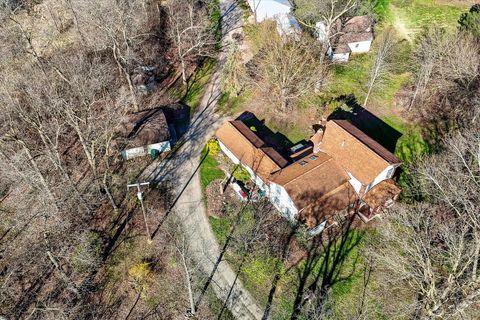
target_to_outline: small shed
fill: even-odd
[[[127,160],[137,157],[148,155],[154,157],[160,154],[171,150],[171,133],[164,113],[162,109],[153,109],[129,115],[124,118],[121,125],[123,133],[126,138],[126,144],[124,150],[121,152],[124,159]]]
[[[323,41],[329,40],[330,44],[327,53],[328,57],[333,61],[340,62],[344,62],[349,60],[350,54],[365,53],[369,51],[374,37],[373,27],[374,21],[369,16],[363,15],[365,16],[358,16],[342,18],[335,21],[330,31],[330,39],[325,39],[326,35],[326,25],[322,22],[318,22],[316,25],[316,32],[318,40]]]

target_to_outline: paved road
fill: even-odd
[[[188,237],[189,249],[196,261],[207,275],[211,274],[220,254],[220,248],[211,229],[203,202],[198,172],[197,173],[202,148],[217,128],[223,121],[215,112],[215,106],[220,95],[220,81],[221,73],[225,60],[228,45],[232,39],[232,34],[242,31],[242,11],[233,0],[220,0],[222,16],[222,27],[223,35],[222,44],[225,49],[221,53],[217,67],[207,87],[206,93],[201,101],[200,106],[193,118],[190,129],[185,135],[181,146],[170,159],[159,164],[153,171],[153,175],[148,179],[158,182],[168,182],[175,187],[177,198],[170,215],[180,222]],[[216,268],[211,285],[218,297],[224,302],[229,296],[226,306],[237,319],[261,319],[262,311],[248,292],[244,288],[227,262],[222,261]]]

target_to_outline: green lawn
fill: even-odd
[[[388,16],[387,20],[392,23],[402,36],[409,41],[413,41],[416,35],[429,27],[436,26],[452,30],[456,28],[460,14],[468,10],[468,6],[456,6],[444,4],[439,4],[432,0],[417,0],[409,1],[395,0],[390,3]]]
[[[215,236],[221,246],[223,246],[225,243],[231,228],[231,222],[229,218],[225,217],[217,217],[211,216],[210,215],[209,220],[210,223]]]
[[[213,181],[217,179],[221,179],[225,176],[223,171],[218,167],[219,163],[213,156],[211,153],[208,153],[206,148],[204,148],[201,155],[200,174],[200,181],[203,192],[209,184]]]

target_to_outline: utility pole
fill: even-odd
[[[127,184],[127,192],[130,188],[134,187],[137,188],[137,197],[141,204],[142,211],[147,234],[148,238],[149,243],[150,242],[152,241],[148,224],[147,222],[146,213],[143,201],[143,195],[140,187],[143,186],[148,186],[149,184],[149,182],[145,182],[141,183]]]

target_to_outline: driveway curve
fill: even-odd
[[[220,248],[209,223],[203,200],[198,172],[202,148],[213,135],[216,129],[224,120],[215,113],[215,107],[221,94],[220,81],[229,46],[233,40],[232,35],[236,33],[242,33],[243,17],[242,10],[234,0],[220,0],[222,19],[222,50],[215,70],[207,86],[199,107],[192,119],[188,132],[182,137],[179,148],[175,151],[175,155],[146,171],[150,173],[147,178],[152,181],[159,182],[169,182],[174,188],[174,193],[177,197],[170,213],[181,225],[187,237],[189,250],[195,261],[203,270],[205,274],[210,275],[214,269],[211,285],[219,299],[225,302],[227,307],[237,319],[261,319],[263,314],[256,302],[242,284],[226,261],[216,262],[221,253]]]

